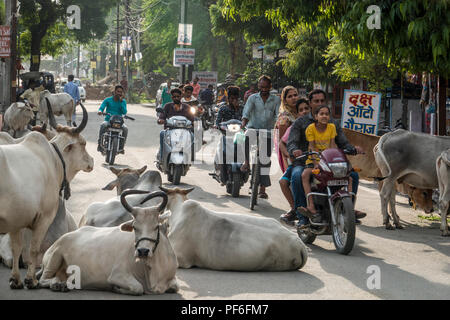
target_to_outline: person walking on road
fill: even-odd
[[[76,107],[80,102],[80,95],[78,85],[77,85],[73,82],[74,78],[74,75],[69,75],[68,78],[68,82],[64,87],[64,92],[70,95],[72,98],[74,102],[74,108],[72,116],[72,122],[73,126],[76,126]]]

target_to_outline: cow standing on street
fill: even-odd
[[[50,142],[40,133],[32,132],[19,144],[7,145],[0,146],[0,171],[2,175],[0,182],[0,202],[2,206],[0,213],[0,233],[10,233],[13,256],[13,268],[9,284],[12,289],[22,289],[23,285],[20,279],[19,266],[19,257],[22,251],[22,229],[27,228],[32,230],[30,254],[30,261],[24,284],[30,289],[36,288],[38,284],[35,274],[36,265],[42,242],[50,225],[54,219],[58,208],[60,192],[64,189],[64,198],[68,198],[70,194],[69,183],[80,170],[90,172],[93,168],[93,158],[86,152],[86,141],[80,134],[87,125],[88,117],[87,110],[83,106],[83,120],[79,127],[75,128],[57,126],[49,105],[50,124],[59,132]]]
[[[163,201],[159,206],[140,208],[130,206],[126,200],[127,196],[133,194],[148,194],[148,191],[128,190],[121,194],[121,203],[130,214],[131,221],[124,223],[117,227],[101,228],[86,226],[65,235],[55,242],[46,253],[43,260],[43,271],[40,283],[42,287],[48,287],[56,291],[67,291],[66,283],[67,279],[66,268],[70,265],[75,265],[79,267],[81,272],[81,289],[111,290],[118,293],[132,295],[174,293],[178,291],[176,272],[178,266],[176,256],[166,234],[162,232],[160,223],[167,218],[163,213],[167,203],[167,195],[160,191],[151,193],[147,199],[162,197]]]
[[[22,102],[16,102],[11,104],[11,105],[6,111],[4,117],[4,129],[9,131],[13,131],[12,137],[16,139],[17,132],[25,130],[30,121],[33,119],[34,115],[32,108],[29,104]]]
[[[396,228],[402,229],[399,217],[395,209],[395,182],[399,180],[417,188],[426,189],[435,189],[439,187],[436,171],[436,160],[443,151],[450,148],[450,137],[435,136],[399,129],[395,131],[387,133],[381,137],[379,142],[374,149],[375,160],[383,176],[378,178],[379,181],[383,181],[383,185],[380,192],[381,203],[381,207],[383,218],[383,223],[389,231],[395,228],[390,223],[387,208],[389,202],[391,207],[393,219]]]
[[[447,218],[449,209],[450,197],[450,150],[446,150],[437,158],[436,163],[436,168],[439,186],[439,206],[441,218],[441,224],[440,228],[442,236],[450,236],[449,227],[448,228]]]

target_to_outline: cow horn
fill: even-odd
[[[83,111],[83,119],[79,126],[75,128],[72,129],[72,133],[74,134],[78,134],[82,132],[85,128],[87,124],[88,120],[88,114],[86,109],[82,103],[80,101],[80,105]]]
[[[158,197],[162,197],[163,199],[162,203],[161,204],[158,208],[158,209],[161,213],[165,208],[167,204],[168,200],[168,197],[166,193],[161,191],[155,191],[147,196],[140,204],[142,204],[148,201],[153,198]]]
[[[159,187],[163,192],[168,193],[171,191],[171,190],[162,186],[159,186]]]
[[[129,212],[133,214],[133,207],[128,204],[125,198],[126,198],[126,196],[133,194],[147,194],[148,192],[149,191],[135,190],[127,190],[123,192],[120,197],[120,200],[124,208]]]
[[[48,113],[49,122],[51,127],[55,129],[56,129],[57,125],[53,112],[51,106],[50,102],[47,97],[45,99],[47,103]]]

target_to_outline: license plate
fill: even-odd
[[[327,185],[330,186],[341,186],[348,185],[348,180],[331,180],[329,181],[328,181]]]
[[[113,132],[122,132],[122,129],[120,129],[110,128],[109,130]]]

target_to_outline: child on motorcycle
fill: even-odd
[[[337,134],[335,125],[333,123],[329,123],[330,117],[330,109],[327,105],[322,105],[315,110],[314,114],[315,122],[308,126],[305,132],[306,138],[309,143],[309,151],[321,152],[330,148],[337,148],[335,141]],[[310,156],[306,162],[306,167],[302,175],[302,181],[305,193],[307,196],[311,191],[311,187],[310,180],[313,168],[317,168],[319,161],[318,157],[314,155],[315,156]],[[313,196],[309,194],[308,199],[308,203],[307,210],[316,215],[316,210],[314,205]],[[352,190],[351,180],[350,178],[348,189]]]

